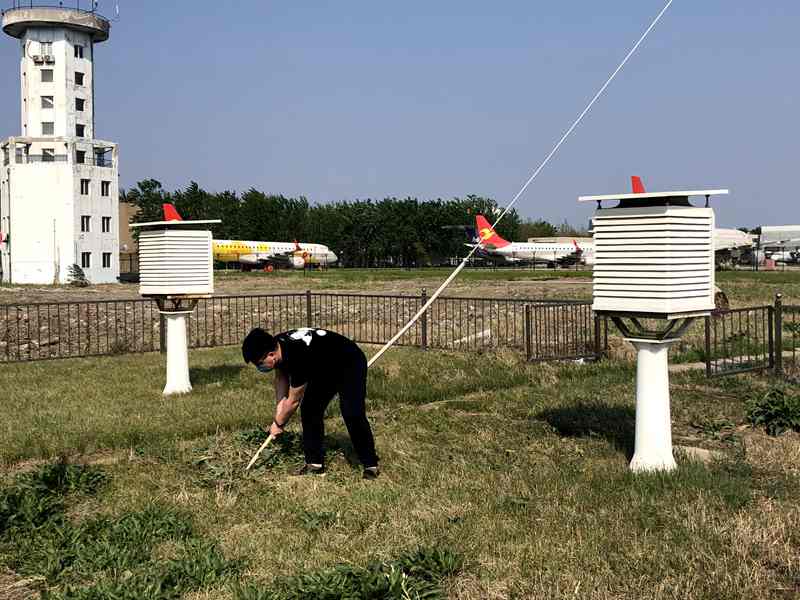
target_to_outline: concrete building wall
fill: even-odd
[[[88,34],[57,28],[29,28],[21,40],[21,54],[22,132],[24,136],[36,137],[47,136],[74,136],[78,134],[77,125],[83,125],[83,137],[89,139],[93,137],[93,116],[94,106],[92,90],[93,74],[92,45]],[[53,133],[47,133],[43,128],[43,123],[53,123]],[[78,100],[84,103],[80,106]]]
[[[10,155],[9,164],[4,164],[0,178],[0,233],[11,240],[0,246],[3,280],[18,283],[67,283],[69,279],[69,266],[78,264],[92,283],[114,283],[119,275],[119,219],[117,155],[115,146],[102,142],[103,147],[112,147],[113,166],[102,167],[90,164],[78,164],[73,161],[76,143],[65,142],[66,161],[60,162],[23,162],[17,162],[14,151],[4,151],[13,146],[34,149],[49,142],[27,138],[11,138],[0,145],[5,145],[3,156]],[[89,253],[87,267],[82,260],[82,253]]]
[[[68,164],[49,165],[47,169],[39,169],[37,164],[12,165],[4,171],[2,184],[5,191],[3,200],[4,234],[8,239],[3,257],[3,273],[8,275],[7,281],[18,283],[54,283],[59,281],[64,262],[70,260],[72,255],[72,228],[71,191],[72,175]]]

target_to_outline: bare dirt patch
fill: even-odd
[[[545,299],[587,299],[591,297],[591,279],[562,278],[555,275],[553,278],[509,281],[454,281],[446,290],[446,295],[464,297],[521,298]],[[0,304],[21,304],[37,302],[70,302],[139,299],[138,284],[130,283],[102,284],[84,288],[61,285],[41,285],[0,286]],[[301,292],[306,290],[319,291],[330,288],[333,277],[326,274],[315,274],[304,277],[273,277],[270,273],[258,274],[225,274],[215,278],[215,296]],[[424,287],[431,294],[446,277],[448,273],[443,270],[441,278],[424,277],[389,281],[379,281],[366,276],[363,283],[337,284],[334,291],[342,293],[369,293],[418,295]]]
[[[0,567],[0,598],[7,600],[31,600],[40,598],[39,589],[41,582],[37,579],[24,579],[11,571]]]

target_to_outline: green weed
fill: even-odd
[[[328,569],[278,580],[269,589],[252,584],[245,586],[235,585],[234,590],[234,600],[339,600],[343,599],[354,600],[444,600],[445,596],[441,586],[442,580],[458,573],[463,567],[462,559],[450,550],[434,548],[430,549],[420,549],[389,562],[373,562],[364,567],[341,565]]]
[[[139,511],[129,512],[118,517],[94,516],[75,522],[66,516],[68,501],[76,494],[95,494],[107,480],[106,474],[96,468],[58,463],[18,477],[14,483],[0,492],[0,513],[3,525],[0,529],[0,562],[23,576],[43,578],[50,588],[43,592],[43,598],[57,600],[91,600],[108,598],[166,600],[180,597],[184,592],[206,586],[226,578],[238,570],[238,563],[226,560],[214,544],[197,536],[188,515],[167,506],[152,504]],[[154,554],[157,547],[166,542],[177,544],[176,556],[166,561],[159,560]]]
[[[41,526],[59,515],[64,509],[64,496],[69,493],[95,494],[106,482],[106,474],[95,468],[59,462],[55,464],[45,466],[36,471],[19,475],[14,484],[0,491],[0,536],[12,529],[30,530]]]
[[[764,426],[768,434],[776,436],[788,430],[800,431],[800,395],[787,385],[774,385],[767,392],[750,399],[747,406],[747,416],[749,421],[755,425]]]
[[[339,514],[331,511],[325,511],[317,512],[301,509],[297,516],[300,526],[305,530],[311,532],[317,532],[331,527],[335,525],[339,518]]]

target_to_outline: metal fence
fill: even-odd
[[[400,339],[397,344],[425,348],[477,351],[506,348],[523,352],[528,360],[555,360],[599,357],[607,346],[607,329],[604,320],[595,319],[588,301],[440,297]],[[233,296],[222,296],[201,300],[187,322],[188,345],[193,348],[238,345],[251,328],[259,325],[270,331],[280,331],[305,326],[320,327],[340,332],[359,343],[384,344],[427,302],[427,295],[398,295],[319,293],[303,293]],[[103,301],[63,303],[44,303],[0,306],[0,362],[10,362],[155,351],[165,349],[163,324],[155,302],[151,300]]]
[[[782,304],[782,294],[778,294],[773,305],[718,311],[705,318],[705,350],[706,372],[709,377],[755,371],[773,370],[776,375],[795,375],[798,368],[798,345],[800,341],[800,306]]]
[[[706,374],[710,377],[718,375],[730,375],[750,371],[764,370],[773,368],[775,363],[774,340],[775,323],[774,318],[774,308],[770,306],[755,307],[720,311],[716,311],[705,318],[705,342]]]
[[[591,302],[574,302],[553,304],[526,304],[526,355],[528,360],[539,361],[566,359],[580,359],[599,358],[608,349],[608,318],[596,316],[591,309]]]
[[[775,304],[776,340],[775,369],[777,374],[787,376],[796,380],[800,378],[798,358],[798,342],[800,342],[800,306],[783,304],[780,293],[776,298]]]
[[[158,350],[160,346],[158,325],[159,317],[157,306],[151,300],[134,300],[118,301],[99,301],[63,303],[39,303],[20,305],[0,305],[0,362],[8,362],[143,352]]]

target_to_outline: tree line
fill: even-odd
[[[391,266],[413,267],[440,263],[451,257],[461,257],[467,253],[468,232],[475,228],[475,214],[483,214],[492,222],[501,211],[494,199],[471,195],[462,198],[425,200],[407,197],[345,201],[323,204],[312,204],[304,197],[293,198],[265,193],[252,188],[243,193],[227,191],[217,193],[205,191],[194,181],[185,188],[168,193],[156,179],[139,181],[135,187],[121,192],[120,200],[134,205],[139,209],[134,222],[163,220],[162,203],[171,202],[186,220],[219,219],[223,222],[211,226],[214,239],[315,242],[325,244],[339,256],[341,265],[358,267]],[[559,234],[572,235],[578,234],[566,223],[558,228],[543,220],[523,220],[513,208],[506,215],[497,227],[498,233],[507,240],[525,240],[530,237],[547,237]]]

